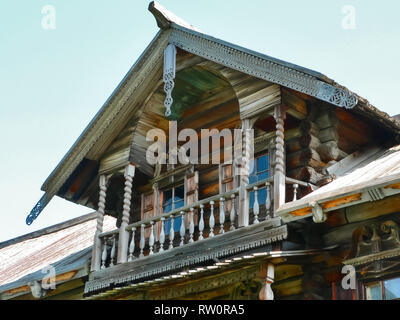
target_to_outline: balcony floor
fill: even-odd
[[[266,220],[250,226],[241,228],[188,244],[141,258],[136,258],[134,261],[121,264],[91,273],[88,281],[85,286],[85,294],[88,295],[106,290],[114,286],[118,286],[130,283],[135,283],[146,279],[150,279],[160,275],[171,273],[181,269],[191,267],[221,258],[230,256],[285,239],[287,236],[287,229],[286,225],[281,225],[281,221],[279,217]]]

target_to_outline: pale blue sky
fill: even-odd
[[[147,11],[148,0],[117,0],[113,1],[83,0],[1,0],[0,5],[0,84],[1,96],[0,119],[0,203],[0,241],[45,227],[92,211],[55,197],[30,228],[24,224],[26,216],[42,195],[40,186],[74,142],[156,33],[158,29],[151,13]],[[400,86],[400,44],[399,1],[346,0],[262,1],[196,1],[160,0],[162,5],[207,34],[323,73],[367,99],[377,107],[391,115],[400,113],[397,95]],[[43,5],[53,5],[56,10],[56,30],[43,30],[41,26]],[[342,29],[342,8],[346,4],[356,8],[356,30]]]

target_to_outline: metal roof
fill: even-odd
[[[91,256],[93,241],[97,223],[96,218],[96,213],[92,213],[87,215],[70,220],[58,225],[49,227],[23,236],[0,243],[0,293],[10,289],[26,285],[29,281],[42,279],[44,275],[41,271],[44,267],[51,265],[56,268],[56,273],[65,272],[79,269],[86,265]],[[104,232],[115,228],[115,218],[105,215],[103,227]]]
[[[400,144],[389,149],[374,148],[370,150],[359,153],[351,157],[352,161],[348,163],[346,167],[339,171],[340,163],[334,168],[328,169],[329,173],[336,175],[337,178],[330,183],[318,189],[304,197],[303,199],[306,199],[332,191],[341,190],[342,188],[369,182],[381,178],[400,173]],[[358,158],[362,161],[357,161]]]
[[[379,200],[387,196],[399,193],[397,185],[392,188],[391,185],[400,183],[400,144],[387,149],[380,147],[373,147],[350,155],[344,159],[327,169],[330,174],[337,179],[324,186],[316,190],[296,201],[289,202],[282,205],[276,212],[286,221],[292,220],[288,215],[294,211],[306,207],[310,207],[313,202],[322,203],[341,197],[350,195],[356,193],[369,193],[369,197],[363,197],[358,201],[352,202],[345,205],[352,205],[367,201],[372,201]],[[371,192],[378,189],[379,194],[375,197]],[[328,211],[335,209],[335,207],[331,207]],[[298,218],[309,216],[307,215]]]

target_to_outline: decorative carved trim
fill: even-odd
[[[337,106],[348,108],[353,108],[358,102],[356,96],[349,91],[318,80],[314,77],[303,72],[281,65],[277,63],[237,49],[224,43],[209,39],[194,31],[179,26],[173,25],[170,42],[176,46],[184,50],[215,62],[238,71],[248,74],[261,79],[275,83],[312,96]]]
[[[121,82],[121,86],[116,89],[116,93],[112,95],[79,138],[75,144],[45,182],[42,188],[47,192],[38,203],[27,218],[27,222],[31,223],[40,213],[58,191],[82,160],[110,125],[121,112],[125,108],[128,106],[127,102],[137,90],[141,88],[155,73],[162,60],[163,50],[167,46],[170,31],[166,30],[157,34],[129,73],[126,79]]]
[[[173,101],[172,95],[172,91],[174,87],[174,82],[176,66],[176,47],[170,43],[164,51],[164,67],[163,72],[164,90],[166,94],[166,99],[165,97],[164,105],[166,109],[165,113],[165,117],[169,117],[171,114],[171,108]]]
[[[165,263],[165,259],[152,265],[131,267],[134,272],[120,272],[116,275],[114,272],[112,276],[105,276],[100,279],[92,279],[85,283],[85,294],[107,288],[113,285],[139,281],[140,280],[187,267],[208,261],[228,256],[259,247],[285,239],[287,236],[287,226],[283,225],[278,227],[276,226],[270,229],[263,231],[259,237],[247,241],[241,238],[238,241],[232,240],[232,246],[220,246],[215,248],[211,251],[205,250],[196,250],[193,248],[189,251],[196,254],[181,254],[175,256],[173,262]],[[210,241],[218,241],[223,235],[206,239],[201,242],[196,242],[192,244],[193,246]],[[256,226],[267,225],[273,225],[277,224],[272,219],[267,222],[261,223]],[[238,229],[225,235],[241,231]],[[168,250],[160,254],[166,254],[172,250]],[[106,271],[113,272],[112,268]],[[180,247],[183,249],[186,247]],[[155,257],[156,255],[151,256]]]
[[[33,221],[37,218],[44,208],[49,202],[51,199],[52,198],[48,196],[46,192],[41,198],[30,212],[28,215],[26,219],[26,223],[27,225],[31,225]]]
[[[312,209],[313,221],[316,223],[321,223],[327,220],[327,214],[323,212],[323,210],[321,206],[315,201],[314,201],[310,203]]]
[[[363,277],[366,277],[371,274],[379,274],[399,265],[399,262],[392,259],[398,260],[400,256],[400,244],[399,225],[394,221],[389,220],[382,222],[375,222],[361,227],[354,230],[352,242],[352,248],[348,257],[343,263],[358,267],[358,271],[362,270]]]

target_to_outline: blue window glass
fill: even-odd
[[[378,282],[379,283],[369,284],[366,288],[367,300],[382,300],[382,292],[380,283]]]
[[[173,210],[180,208],[184,206],[184,186],[179,186],[181,187],[176,187],[172,189],[164,191],[163,196],[163,213],[167,213]],[[182,219],[180,216],[174,218],[174,228],[175,232],[178,232],[181,226]],[[164,231],[168,236],[171,226],[171,222],[169,218],[164,224]],[[175,194],[172,199],[173,190]]]
[[[384,281],[385,292],[385,296],[386,300],[399,299],[400,297],[400,278],[395,278],[397,279],[393,279]]]
[[[269,156],[266,154],[257,157],[250,162],[250,167],[249,184],[256,183],[254,182],[260,181],[269,177]],[[260,205],[266,203],[266,189],[265,188],[258,190],[258,202]],[[253,208],[254,204],[254,190],[250,194],[250,208]]]

